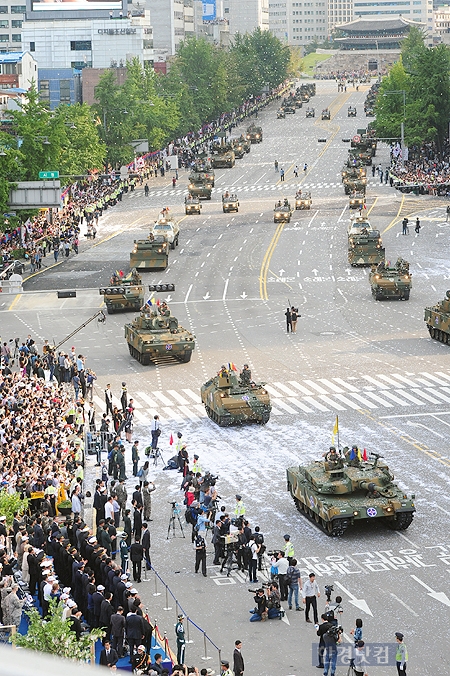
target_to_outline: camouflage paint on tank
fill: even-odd
[[[446,293],[446,298],[435,305],[430,307],[426,307],[424,311],[424,319],[428,328],[430,335],[433,339],[437,340],[446,344],[450,344],[450,289]]]
[[[206,382],[201,388],[201,398],[208,416],[217,424],[222,427],[250,423],[266,424],[270,417],[271,408],[270,397],[265,387],[265,383],[251,383],[241,380],[232,368],[224,370]]]

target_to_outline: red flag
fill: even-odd
[[[160,301],[161,300],[157,299],[156,304],[159,308],[160,305]]]
[[[365,461],[367,461],[367,452],[365,448],[364,447],[362,458]]]
[[[173,437],[172,432],[170,436],[169,443],[171,445],[173,445]]]

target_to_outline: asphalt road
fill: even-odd
[[[443,200],[429,198],[404,197],[369,174],[367,204],[372,224],[381,230],[388,260],[401,256],[409,261],[414,283],[409,301],[375,302],[371,296],[367,269],[351,268],[347,261],[348,198],[344,196],[340,175],[350,138],[369,121],[363,115],[364,90],[338,94],[333,83],[320,82],[312,102],[317,118],[305,119],[304,109],[277,121],[275,105],[259,116],[265,139],[231,169],[217,170],[212,202],[204,202],[201,216],[184,217],[183,200],[188,177],[181,172],[176,190],[167,176],[151,185],[149,199],[138,189],[104,217],[105,240],[27,281],[22,296],[0,299],[2,337],[33,335],[59,342],[102,306],[97,287],[107,283],[113,269],[127,270],[132,241],[143,234],[165,204],[182,220],[179,247],[171,253],[166,272],[144,274],[145,283],[174,282],[177,288],[168,302],[181,323],[196,334],[196,349],[190,364],[179,364],[168,359],[145,368],[130,357],[123,336],[123,325],[132,315],[109,315],[105,324],[92,323],[64,345],[75,345],[98,375],[95,403],[101,412],[104,386],[109,381],[116,395],[124,379],[137,404],[135,434],[147,445],[149,419],[158,411],[163,424],[162,447],[165,460],[171,455],[168,438],[180,428],[192,454],[198,451],[203,465],[219,474],[219,493],[230,510],[237,492],[243,494],[251,524],[259,523],[270,549],[281,546],[283,534],[289,531],[304,575],[315,569],[320,587],[331,582],[344,599],[343,625],[347,635],[356,617],[362,617],[366,643],[393,642],[394,631],[403,630],[410,654],[409,674],[445,674],[450,604],[448,573],[450,568],[449,501],[450,348],[430,339],[423,320],[423,308],[444,298],[450,274],[448,228]],[[178,476],[155,468],[154,521],[152,525],[153,563],[189,615],[223,651],[222,656],[230,657],[235,638],[242,638],[247,674],[317,674],[311,660],[311,644],[316,634],[301,613],[287,612],[287,621],[250,625],[247,618],[252,599],[240,574],[225,578],[212,566],[207,580],[194,575],[190,539],[166,539],[171,499],[179,499]],[[297,513],[285,487],[285,467],[318,458],[328,448],[336,414],[339,418],[341,445],[352,444],[383,454],[403,490],[416,495],[417,515],[406,533],[391,532],[378,522],[355,526],[339,539],[330,539]],[[207,419],[199,398],[200,385],[226,362],[249,363],[255,379],[267,382],[273,405],[272,419],[264,428],[220,429]],[[290,224],[274,225],[272,214],[275,199],[293,198],[298,184],[312,192],[312,210],[295,212]],[[142,594],[151,614],[172,640],[176,608],[167,612],[165,595],[154,597],[153,577]],[[220,198],[225,187],[238,193],[241,205],[238,215],[222,214]],[[202,635],[192,629],[187,662],[199,664],[204,645]],[[286,334],[284,315],[288,302],[299,307],[298,334]],[[400,220],[405,215],[421,218],[422,232],[402,237]],[[77,299],[57,300],[56,289],[77,288]],[[369,668],[370,675],[395,673],[395,665]],[[380,147],[375,161],[387,167],[388,148]],[[320,111],[328,105],[333,113],[330,123],[319,120]],[[274,169],[275,159],[287,174],[283,185]],[[358,118],[347,118],[347,105],[357,106]],[[217,668],[215,649],[207,648],[215,660],[204,664]],[[296,164],[301,171],[297,180],[292,173]]]

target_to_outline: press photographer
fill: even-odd
[[[341,641],[343,632],[342,627],[333,625],[323,634],[324,650],[323,654],[324,670],[324,676],[328,676],[329,670],[331,675],[334,675],[336,670],[337,654],[337,646]]]

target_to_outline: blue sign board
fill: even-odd
[[[202,3],[203,5],[203,12],[202,17],[204,21],[213,21],[216,17],[216,0],[208,0]]]

